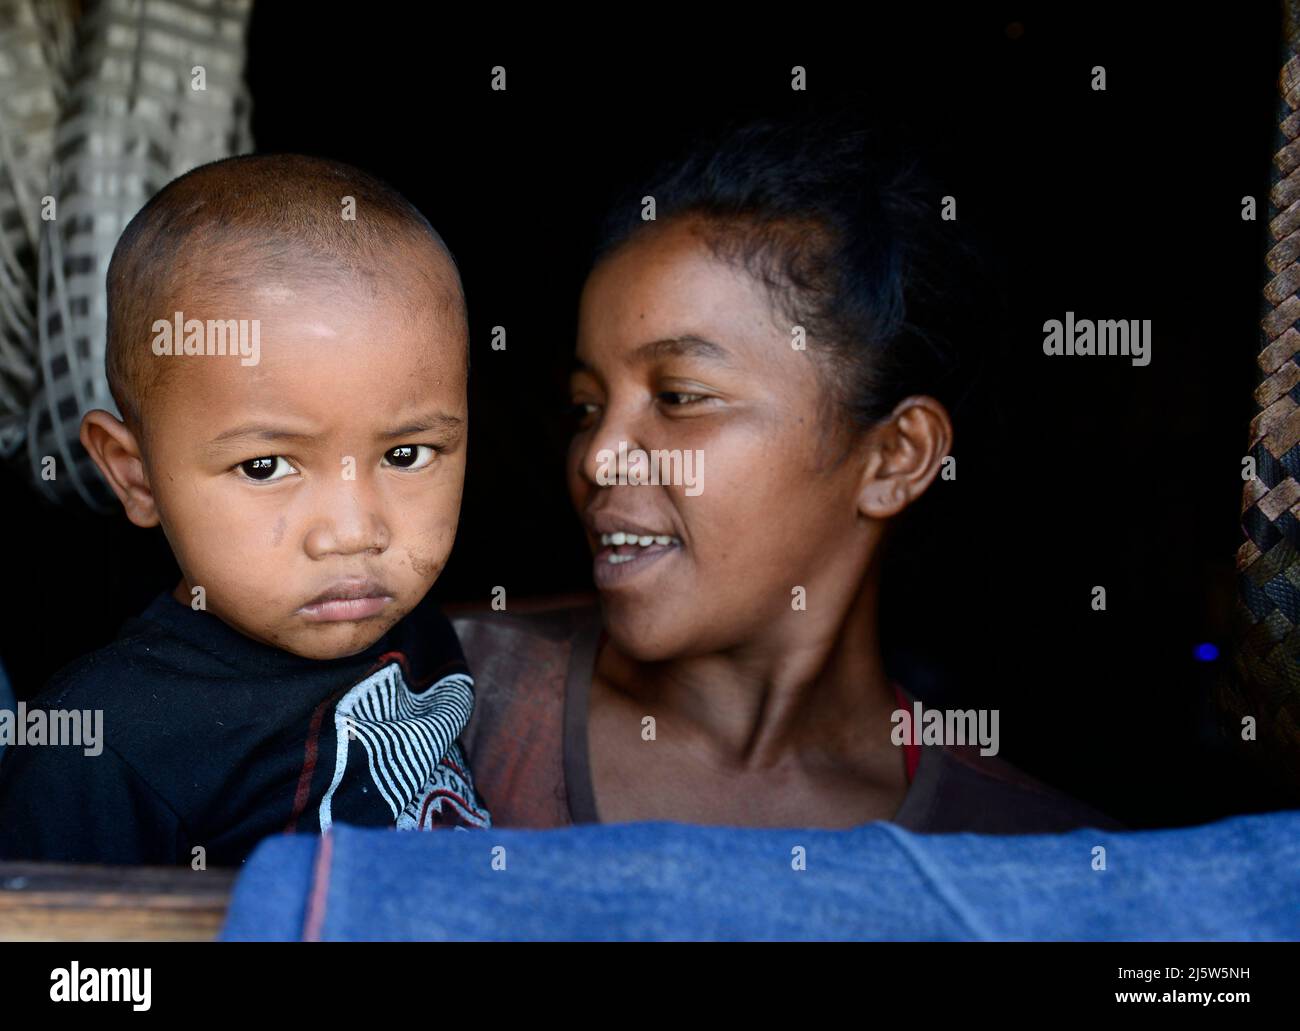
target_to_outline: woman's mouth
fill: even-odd
[[[598,589],[606,589],[619,585],[655,563],[659,559],[680,550],[682,546],[680,538],[670,534],[644,534],[631,531],[616,531],[611,533],[603,533],[599,535],[600,546],[594,556],[593,576]]]

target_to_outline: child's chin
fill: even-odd
[[[386,620],[361,623],[337,623],[325,625],[317,624],[298,631],[290,640],[280,644],[282,648],[304,658],[319,660],[342,659],[361,653],[381,638],[396,620]]]

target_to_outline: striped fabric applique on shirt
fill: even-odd
[[[320,831],[325,832],[333,825],[332,802],[346,773],[351,748],[364,748],[370,778],[390,810],[397,829],[426,829],[436,825],[446,805],[468,826],[490,827],[490,814],[477,803],[468,768],[455,741],[467,724],[473,708],[473,680],[465,673],[448,674],[420,693],[410,690],[400,664],[394,660],[350,689],[335,707],[336,755],[333,780],[319,807]]]

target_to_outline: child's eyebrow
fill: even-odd
[[[268,442],[298,442],[314,440],[320,438],[320,433],[298,432],[268,423],[250,423],[237,426],[222,432],[208,442],[207,447],[210,451],[222,450],[237,442],[252,440]],[[437,412],[413,420],[377,434],[377,439],[391,439],[411,436],[429,432],[454,432],[462,426],[463,420],[458,416]]]
[[[219,434],[207,443],[208,450],[221,450],[233,442],[248,439],[253,439],[271,442],[282,441],[300,441],[313,439],[317,434],[291,431],[271,424],[251,423],[234,427]]]
[[[379,435],[381,440],[415,435],[423,433],[440,431],[445,432],[451,432],[459,429],[463,422],[460,417],[440,412],[421,417],[396,427]]]

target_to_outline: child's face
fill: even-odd
[[[456,530],[464,476],[467,418],[465,341],[458,317],[412,281],[378,286],[259,283],[236,302],[181,296],[174,305],[188,319],[260,318],[260,361],[245,367],[237,356],[151,356],[151,360],[171,363],[159,395],[149,401],[144,464],[160,520],[184,575],[176,597],[190,604],[194,588],[203,587],[206,609],[252,638],[309,658],[339,658],[365,649],[417,604],[437,578],[448,557]]]

